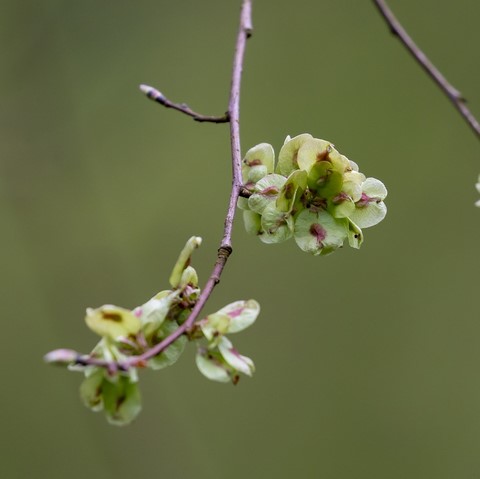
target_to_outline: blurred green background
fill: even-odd
[[[242,150],[267,141],[278,151],[286,135],[307,132],[332,141],[368,175],[383,179],[389,190],[387,219],[366,232],[361,251],[346,248],[322,259],[302,253],[293,242],[268,247],[244,232],[240,217],[234,232],[234,252],[206,313],[237,299],[254,297],[263,305],[256,326],[233,338],[240,351],[256,360],[257,372],[253,379],[243,378],[237,387],[209,382],[197,373],[192,346],[174,367],[162,372],[141,374],[144,411],[131,427],[116,428],[82,406],[77,395],[82,376],[42,364],[42,354],[62,346],[88,352],[97,339],[83,324],[85,307],[111,303],[133,308],[167,285],[168,274],[184,241],[194,233],[205,240],[193,259],[203,281],[208,277],[220,239],[230,186],[228,126],[199,123],[144,99],[136,85],[149,82],[171,98],[209,115],[226,111],[240,0],[116,1],[2,0],[0,20],[1,52],[1,94],[0,193],[3,313],[0,475],[5,478],[106,478],[148,477],[191,478],[459,479],[480,478],[480,330],[478,298],[480,211],[472,205],[478,197],[474,187],[480,168],[480,144],[451,105],[390,34],[372,3],[334,0],[259,1],[254,2],[254,35],[247,48],[241,106]],[[392,0],[390,5],[412,35],[453,84],[467,96],[473,111],[480,115],[479,1]]]

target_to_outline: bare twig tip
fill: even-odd
[[[139,89],[149,98],[154,100],[158,100],[159,99],[164,98],[163,94],[154,88],[148,85],[144,84],[139,84]]]

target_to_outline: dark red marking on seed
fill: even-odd
[[[120,313],[112,312],[103,312],[102,315],[103,319],[110,320],[114,322],[122,322],[122,317]]]
[[[325,229],[319,224],[315,223],[310,226],[310,230],[309,231],[312,236],[314,236],[317,242],[320,243],[325,239],[327,234]]]

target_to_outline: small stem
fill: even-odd
[[[161,104],[167,108],[171,108],[181,112],[191,117],[196,121],[201,122],[226,123],[230,121],[228,112],[221,116],[211,116],[203,115],[192,110],[185,104],[174,103],[165,97],[161,92],[154,88],[145,84],[141,84],[139,87],[142,92],[150,99]]]
[[[239,196],[244,198],[248,198],[253,195],[253,191],[244,186],[243,185],[240,189]]]
[[[372,0],[389,26],[392,33],[398,37],[399,39],[416,60],[447,96],[474,132],[480,139],[480,125],[478,121],[466,105],[466,100],[458,90],[446,80],[442,73],[438,70],[419,47],[415,43],[396,18],[384,0]]]

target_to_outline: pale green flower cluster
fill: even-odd
[[[280,151],[276,165],[274,151],[271,145],[263,143],[252,148],[246,153],[242,166],[242,175],[245,188],[252,194],[247,198],[239,198],[238,206],[244,210],[244,223],[247,231],[258,236],[264,243],[279,243],[293,237],[301,249],[314,255],[326,255],[342,246],[346,239],[353,248],[359,248],[363,241],[362,228],[372,227],[384,219],[387,210],[384,201],[387,191],[383,183],[375,178],[368,178],[359,171],[357,164],[338,152],[330,142],[315,138],[308,134],[302,134],[293,138],[288,137]]]
[[[260,310],[258,303],[253,300],[235,302],[197,322],[162,351],[149,359],[122,369],[113,365],[128,364],[129,357],[137,357],[150,350],[177,330],[188,318],[198,299],[200,292],[197,273],[190,264],[192,253],[201,243],[201,238],[192,236],[182,250],[169,279],[172,289],[161,291],[143,305],[131,310],[112,305],[105,305],[95,309],[88,308],[85,320],[88,327],[102,338],[90,354],[83,356],[72,350],[61,349],[50,352],[44,357],[47,362],[66,365],[72,370],[83,371],[85,378],[80,388],[81,397],[85,405],[94,411],[104,411],[109,422],[118,425],[129,424],[141,411],[141,398],[138,386],[138,368],[162,369],[175,363],[182,353],[188,339],[201,342],[197,350],[196,362],[201,373],[209,379],[224,382],[238,382],[240,372],[251,376],[255,370],[252,360],[239,354],[224,334],[239,332],[254,323]],[[112,368],[88,364],[89,359],[105,361],[111,364]]]

